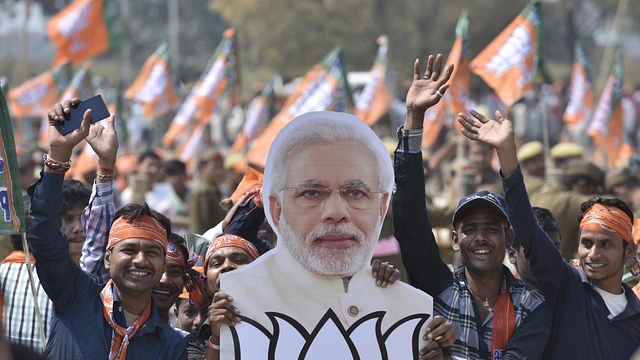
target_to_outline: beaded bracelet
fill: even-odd
[[[113,174],[103,174],[99,172],[97,174],[97,178],[101,180],[108,181],[108,180],[112,180],[114,176]]]
[[[111,175],[115,174],[113,169],[98,167],[97,170],[98,173],[106,174]]]
[[[71,164],[71,160],[68,160],[63,162],[59,161],[49,158],[47,153],[43,153],[43,161],[45,166],[46,166],[55,173],[59,174],[63,174],[67,172],[70,168]]]

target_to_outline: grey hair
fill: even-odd
[[[353,115],[345,113],[322,111],[305,113],[295,118],[280,131],[271,146],[268,153],[264,175],[265,202],[268,201],[268,195],[275,195],[279,198],[285,185],[286,177],[285,165],[289,157],[297,152],[310,142],[319,141],[329,142],[354,141],[360,143],[370,150],[376,159],[378,179],[378,191],[384,191],[391,193],[393,186],[393,168],[390,157],[386,148],[375,132],[361,120]],[[265,209],[269,209],[268,203],[265,203]]]

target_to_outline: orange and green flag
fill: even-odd
[[[248,145],[262,133],[266,127],[269,121],[273,116],[274,111],[275,93],[273,83],[270,83],[265,86],[260,95],[253,99],[247,111],[246,119],[243,128],[232,145],[231,152],[236,154],[243,153]]]
[[[493,89],[504,104],[509,107],[517,101],[527,92],[533,89],[533,84],[539,64],[539,49],[541,37],[540,4],[539,0],[533,0],[480,54],[471,61],[470,67],[473,72],[483,79],[486,84]]]
[[[178,104],[179,99],[174,86],[174,79],[172,73],[170,51],[166,42],[161,44],[158,48],[146,61],[139,75],[127,90],[124,95],[125,98],[134,100],[142,104],[142,111],[144,116],[149,119],[155,119],[165,114],[172,109]]]
[[[25,216],[20,177],[15,144],[13,133],[12,124],[4,93],[0,89],[0,207],[2,214],[0,221],[0,234],[21,234],[25,232]]]
[[[191,136],[197,123],[208,124],[223,93],[234,85],[238,78],[235,50],[235,30],[231,28],[223,32],[223,37],[209,61],[202,75],[180,107],[163,139],[163,146],[168,147],[175,145],[179,147]]]
[[[56,47],[57,51],[53,64],[55,66],[67,60],[75,64],[103,53],[112,48],[118,47],[121,43],[124,35],[124,28],[119,15],[118,0],[76,0],[51,19],[47,26],[47,34]]]
[[[582,45],[579,41],[575,46],[574,55],[567,107],[563,116],[565,122],[570,130],[575,130],[580,128],[588,121],[595,104],[595,96],[593,92],[591,70],[590,63]]]
[[[281,110],[271,121],[266,129],[254,142],[247,154],[247,160],[249,164],[264,168],[268,150],[275,137],[284,126],[299,115],[313,111],[353,112],[353,103],[351,91],[347,79],[343,51],[340,46],[336,46],[329,52],[321,62],[313,66],[304,76],[302,80],[289,96],[285,102]]]
[[[393,79],[389,70],[388,51],[388,37],[384,35],[378,38],[379,48],[373,65],[370,72],[370,76],[355,104],[355,115],[364,121],[367,125],[372,126],[383,116],[388,112],[392,105],[395,98],[393,90]]]
[[[13,116],[18,118],[23,117],[36,117],[45,116],[48,110],[53,107],[58,100],[62,92],[68,85],[71,75],[71,65],[67,62],[28,80],[24,83],[8,92],[9,107]]]
[[[470,64],[470,42],[468,34],[469,23],[468,16],[468,12],[465,8],[460,16],[456,26],[456,39],[445,64],[454,64],[454,69],[450,81],[451,86],[447,91],[443,99],[446,108],[456,117],[459,112],[467,113],[467,102],[469,97],[470,85],[469,62]],[[456,122],[457,127],[461,126]]]
[[[613,167],[617,161],[625,160],[633,153],[633,149],[625,139],[626,135],[624,134],[622,101],[623,95],[623,78],[622,51],[617,49],[614,56],[614,60],[611,71],[599,100],[588,128],[587,132],[592,138],[597,151],[604,155],[608,168]]]

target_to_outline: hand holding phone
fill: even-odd
[[[100,94],[71,106],[69,113],[64,113],[64,122],[60,123],[59,128],[61,133],[65,135],[79,128],[82,122],[83,117],[86,110],[90,109],[92,110],[91,117],[91,123],[94,123],[110,116],[109,111]]]

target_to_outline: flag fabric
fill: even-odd
[[[126,91],[123,97],[140,102],[143,106],[142,111],[144,116],[149,119],[155,119],[165,114],[178,104],[179,100],[178,96],[174,87],[174,81],[171,68],[171,61],[169,48],[167,43],[162,43],[158,48],[146,61],[139,75]]]
[[[388,112],[392,105],[395,98],[393,87],[393,80],[389,70],[388,51],[388,37],[383,35],[378,38],[379,48],[373,65],[370,72],[370,76],[355,104],[355,115],[364,121],[367,125],[372,126],[383,116]]]
[[[575,46],[574,55],[574,60],[573,64],[569,90],[569,97],[567,107],[563,116],[565,122],[570,130],[578,130],[582,125],[587,123],[595,104],[595,96],[592,89],[592,81],[590,64],[582,44],[578,42]]]
[[[264,87],[260,95],[253,100],[248,108],[246,120],[240,133],[234,142],[231,148],[231,153],[242,153],[249,143],[250,143],[260,135],[273,115],[274,108],[275,94],[273,83],[270,83]]]
[[[109,49],[119,46],[124,36],[124,27],[120,20],[118,4],[118,0],[76,0],[51,19],[47,26],[47,34],[54,44],[57,50],[53,65],[55,66],[67,60],[75,64],[92,57],[104,53]]]
[[[444,124],[446,109],[444,103],[442,101],[426,111],[423,126],[423,137],[422,146],[426,153],[430,153],[438,147],[441,133],[445,130],[445,122]]]
[[[470,85],[469,62],[470,64],[470,51],[468,31],[469,25],[468,12],[465,8],[461,14],[456,27],[456,39],[445,64],[454,64],[454,69],[450,79],[450,87],[445,94],[443,99],[446,108],[456,117],[458,113],[467,113],[467,102],[469,97]],[[458,129],[462,126],[456,121],[456,126]]]
[[[533,0],[481,53],[470,62],[470,69],[485,81],[497,94],[503,103],[509,108],[526,93],[532,89],[539,61],[540,30],[540,5],[539,0]]]
[[[37,117],[46,116],[47,111],[57,102],[63,90],[68,86],[71,73],[71,67],[68,62],[60,65],[28,80],[24,83],[8,92],[8,96],[9,106],[13,117]]]
[[[611,71],[599,100],[588,128],[587,132],[592,138],[597,151],[603,154],[609,168],[613,167],[618,160],[624,160],[623,157],[628,156],[629,145],[625,145],[625,138],[622,113],[623,82],[622,53],[620,49],[617,49],[614,56],[614,60]]]
[[[231,28],[224,31],[222,39],[208,63],[202,75],[180,107],[167,132],[163,138],[163,145],[168,148],[178,142],[178,146],[182,145],[191,134],[197,123],[208,124],[217,106],[218,101],[225,90],[237,81],[237,64],[235,56],[235,30]]]
[[[2,211],[2,218],[0,222],[0,234],[20,234],[25,232],[25,220],[24,203],[23,203],[19,170],[11,120],[4,93],[0,90],[0,136],[1,140],[0,147],[0,208]]]
[[[263,168],[265,164],[268,150],[275,137],[282,128],[298,115],[313,111],[323,111],[352,112],[353,108],[352,94],[347,79],[343,51],[340,46],[335,46],[325,57],[321,62],[315,65],[305,74],[303,78],[286,100],[281,110],[271,121],[266,129],[254,142],[247,154],[247,160],[249,164]]]

